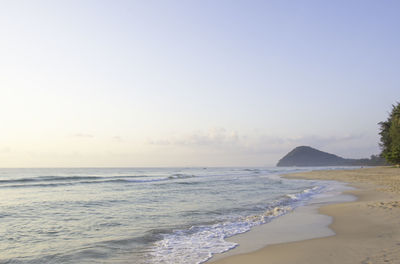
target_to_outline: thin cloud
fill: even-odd
[[[116,142],[122,142],[123,141],[122,137],[118,136],[114,136],[113,138],[112,136],[112,140]]]
[[[154,145],[165,146],[169,145],[178,146],[206,146],[217,147],[229,145],[233,145],[237,144],[239,140],[239,136],[237,132],[233,131],[229,132],[225,129],[221,128],[216,128],[206,131],[208,132],[201,131],[197,131],[183,135],[173,137],[169,138],[159,139],[149,139],[148,144]]]
[[[10,147],[1,147],[0,149],[0,153],[7,153],[11,152],[11,151]]]
[[[75,133],[77,134],[73,134],[72,137],[77,138],[94,138],[94,135],[90,134],[82,133]]]
[[[310,146],[316,148],[320,148],[325,151],[331,151],[338,152],[347,150],[349,145],[360,149],[371,148],[370,143],[366,136],[362,134],[356,134],[337,136],[323,136],[309,135],[301,136],[296,138],[271,136],[266,134],[240,134],[235,131],[229,131],[223,128],[218,128],[207,131],[194,131],[194,132],[166,138],[148,140],[148,144],[156,146],[184,147],[217,149],[221,151],[241,153],[244,154],[255,154],[259,155],[272,154],[277,154],[282,155],[297,146],[304,145]]]

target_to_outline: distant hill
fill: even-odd
[[[291,151],[281,159],[279,161],[277,164],[278,167],[285,167],[298,166],[302,167],[307,166],[367,166],[372,166],[385,165],[385,160],[377,156],[372,155],[370,159],[346,159],[333,154],[321,151],[308,146],[299,146]]]

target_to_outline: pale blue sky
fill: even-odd
[[[346,157],[367,157],[378,152],[378,122],[384,120],[393,103],[400,100],[400,16],[400,1],[148,1],[35,1],[1,0],[0,5],[0,167],[109,166],[231,166],[274,165],[280,157],[298,145],[308,145]]]

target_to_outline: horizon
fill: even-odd
[[[342,157],[332,153],[325,152],[310,146],[297,146],[291,150],[283,156],[277,161],[275,165],[246,166],[237,165],[225,166],[151,166],[147,167],[135,166],[122,166],[118,167],[106,166],[100,166],[94,167],[90,166],[74,167],[0,167],[0,169],[118,169],[116,168],[125,169],[170,169],[177,168],[181,169],[194,168],[200,168],[204,169],[213,168],[246,168],[250,167],[255,168],[278,168],[283,166],[277,166],[277,163],[288,154],[294,150],[300,147],[307,147],[319,151],[336,156],[340,158],[349,159],[353,159],[350,157]],[[333,167],[363,167],[366,165],[331,165],[327,166],[300,166],[301,167]],[[299,167],[299,166],[285,166],[288,168]],[[368,159],[372,157],[370,157],[360,158],[363,159]]]
[[[0,89],[2,101],[0,105],[0,168],[148,168],[201,167],[271,167],[296,146],[305,145],[346,158],[367,158],[380,153],[378,122],[386,120],[392,105],[399,101],[400,78],[398,74],[400,37],[397,33],[400,23],[398,13],[400,1],[350,1],[321,2],[313,1],[202,1],[194,2],[176,1],[20,1],[3,1],[0,13],[0,30],[3,40],[0,44]]]

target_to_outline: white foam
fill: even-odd
[[[212,225],[195,226],[185,230],[176,230],[169,234],[164,234],[162,240],[155,242],[154,246],[151,251],[151,255],[152,263],[177,264],[203,263],[209,259],[215,254],[222,253],[234,248],[239,244],[226,241],[226,238],[249,231],[252,227],[266,223],[277,217],[284,215],[292,210],[313,195],[321,192],[322,187],[314,187],[298,193],[287,195],[286,199],[280,201],[281,204],[270,209],[259,215],[253,215],[245,217],[241,217],[234,221],[229,221]]]
[[[304,201],[311,196],[312,196],[319,193],[325,188],[327,188],[324,186],[316,186],[309,189],[303,190],[302,192],[294,194],[291,194],[285,195],[294,201],[299,201],[304,200]]]
[[[268,245],[291,242],[321,237],[331,236],[335,234],[328,226],[333,222],[330,216],[319,214],[318,209],[323,205],[335,203],[354,201],[356,197],[347,194],[343,194],[343,191],[354,189],[343,183],[330,181],[321,181],[319,183],[324,185],[323,192],[318,191],[306,202],[301,201],[296,204],[304,206],[299,206],[291,213],[277,219],[277,220],[265,225],[260,225],[255,227],[249,232],[226,239],[230,242],[241,244],[238,247],[225,253],[213,256],[213,261],[234,255],[252,252],[259,249],[263,248]]]

